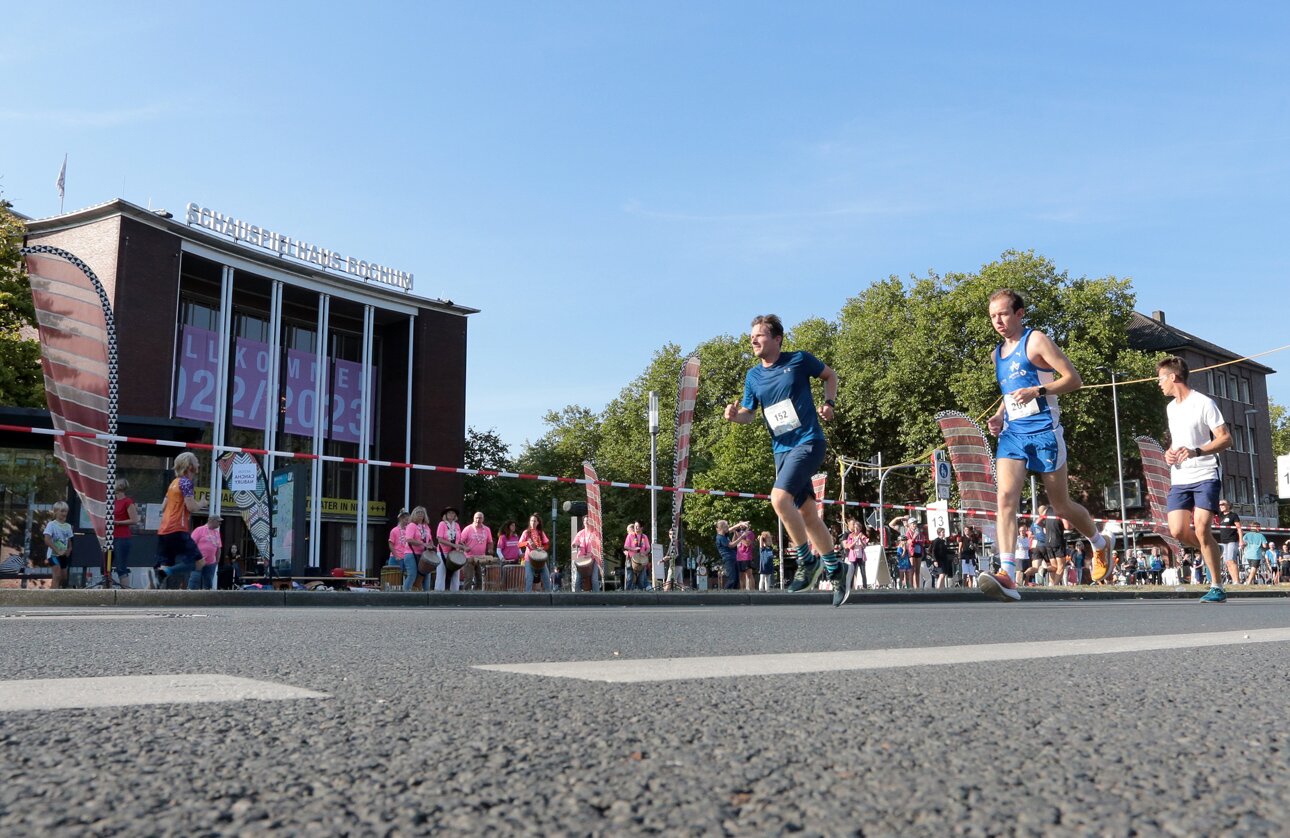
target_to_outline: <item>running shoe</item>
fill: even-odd
[[[1200,603],[1224,603],[1228,600],[1223,589],[1216,587],[1211,587],[1209,591],[1199,599]]]
[[[853,585],[855,570],[855,565],[845,562],[840,562],[834,572],[828,577],[833,589],[832,605],[837,608],[848,601]]]
[[[792,581],[788,587],[788,591],[796,592],[813,588],[822,568],[821,558],[812,554],[808,559],[799,559],[797,571]]]
[[[1021,597],[1012,578],[1006,573],[1001,571],[993,574],[981,574],[978,578],[978,586],[982,593],[992,599],[1003,602],[1019,601]]]
[[[1097,583],[1106,578],[1112,569],[1110,559],[1110,542],[1105,540],[1102,548],[1093,547],[1092,560],[1092,567],[1091,578],[1093,583]]]

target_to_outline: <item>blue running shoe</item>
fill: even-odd
[[[1209,591],[1199,599],[1200,603],[1224,603],[1228,600],[1223,589],[1216,587],[1211,587]]]
[[[832,574],[828,576],[833,592],[832,603],[834,607],[839,607],[849,599],[853,584],[856,565],[845,562],[841,562]]]
[[[796,592],[813,588],[822,569],[822,563],[819,556],[811,555],[808,559],[799,560],[796,574],[788,587],[788,591]]]

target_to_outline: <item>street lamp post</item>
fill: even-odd
[[[1255,435],[1253,431],[1253,425],[1247,423],[1247,445],[1250,463],[1251,479],[1251,486],[1254,508],[1254,516],[1257,520],[1260,515],[1257,475],[1255,471],[1254,450],[1254,443]],[[1258,412],[1255,408],[1249,408],[1243,411],[1252,423]]]
[[[656,565],[656,556],[660,552],[658,548],[657,495],[657,441],[660,428],[658,392],[650,391],[648,398],[648,423],[650,438],[650,521],[651,527],[650,538],[651,550],[650,565],[651,587],[654,589],[659,569]]]
[[[1127,528],[1125,521],[1126,510],[1125,505],[1121,439],[1118,410],[1117,376],[1119,372],[1109,367],[1101,366],[1097,369],[1107,372],[1111,378],[1111,387],[1113,399],[1113,409],[1117,462],[1119,524],[1121,540],[1121,561],[1127,558],[1128,543]]]

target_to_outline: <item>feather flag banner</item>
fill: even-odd
[[[676,434],[673,487],[684,488],[688,476],[689,458],[694,412],[699,382],[700,360],[696,355],[684,362],[680,377],[676,413]],[[684,494],[680,492],[674,492],[673,498],[672,531],[674,535],[673,544],[678,546],[681,536],[681,528],[680,523]]]
[[[1165,460],[1163,447],[1155,440],[1148,436],[1140,436],[1135,439],[1139,448],[1153,521],[1168,521],[1167,499],[1171,483],[1169,467]],[[1183,549],[1181,543],[1170,534],[1168,525],[1155,523],[1151,525],[1152,531],[1161,536],[1177,560],[1181,560]]]
[[[241,513],[244,522],[261,556],[266,558],[270,555],[271,521],[267,479],[259,461],[254,455],[244,452],[228,452],[219,457],[216,464],[226,484],[232,492],[234,501]],[[253,469],[254,476],[253,488],[244,485],[241,475],[250,475]],[[239,479],[233,479],[237,472]]]
[[[958,411],[941,411],[935,418],[942,431],[957,480],[962,507],[969,510],[965,520],[968,526],[977,527],[993,542],[995,528],[993,516],[985,515],[986,510],[995,510],[997,503],[997,483],[994,459],[989,444],[981,427],[968,415]]]
[[[115,329],[111,305],[99,280],[88,266],[72,254],[53,246],[23,247],[37,320],[47,404],[55,430],[117,434],[117,359]],[[111,550],[116,469],[115,443],[96,439],[55,436],[54,453],[62,463],[105,550]]]
[[[817,505],[817,513],[820,519],[824,519],[824,502],[827,480],[827,472],[821,472],[812,476],[812,486],[814,495]]]
[[[597,566],[603,570],[603,540],[600,486],[596,482],[598,478],[595,470],[590,462],[584,461],[583,465],[584,477],[591,482],[586,485],[586,491],[587,513],[584,524],[590,535],[592,543],[589,547],[593,558]]]

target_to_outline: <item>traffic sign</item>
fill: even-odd
[[[952,473],[951,464],[946,460],[943,449],[936,449],[934,456],[936,479],[936,491],[938,500],[948,500],[950,496]]]

